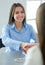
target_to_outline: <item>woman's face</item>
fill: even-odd
[[[23,7],[16,7],[14,14],[15,23],[16,22],[21,22],[21,24],[24,19],[25,17],[25,14],[22,8]]]

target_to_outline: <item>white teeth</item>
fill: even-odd
[[[22,17],[18,18],[21,19],[22,19]]]

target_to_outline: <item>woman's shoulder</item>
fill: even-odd
[[[3,28],[11,28],[12,25],[11,25],[7,23],[7,24],[4,25]]]
[[[25,24],[29,27],[31,27],[33,26],[27,23]]]
[[[33,28],[32,25],[26,23],[25,26],[26,24],[26,28],[32,29]]]
[[[43,63],[42,58],[42,54],[39,46],[35,46],[31,48],[30,48],[27,53],[27,57],[32,58],[32,60],[36,61],[37,64],[37,62],[40,63],[40,62]]]
[[[26,56],[27,61],[26,59],[27,63],[24,65],[28,64],[26,65],[31,65],[29,64],[34,65],[32,64],[37,65],[43,65],[43,63],[42,54],[39,46],[35,46],[31,48],[30,48],[27,53]]]

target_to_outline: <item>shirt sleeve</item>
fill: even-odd
[[[31,36],[30,36],[33,41],[34,39],[34,43],[38,43],[38,39],[36,33],[31,25],[30,29],[31,33]]]
[[[35,47],[30,48],[27,52],[25,60],[24,65],[43,65],[43,61],[42,54],[40,50],[40,47],[38,46],[33,46]]]
[[[25,60],[24,65],[37,65],[35,61],[35,56],[32,54],[34,54],[34,50],[33,49],[35,48],[30,48],[27,53],[26,56]]]
[[[7,47],[12,48],[18,50],[19,50],[19,49],[21,42],[22,41],[18,41],[10,38],[9,31],[9,29],[5,26],[2,30],[2,43]]]

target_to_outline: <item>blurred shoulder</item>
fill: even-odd
[[[32,25],[26,23],[25,26],[26,24],[26,28],[32,29],[33,28]]]
[[[5,28],[11,28],[12,25],[8,24],[6,24],[2,27]]]

